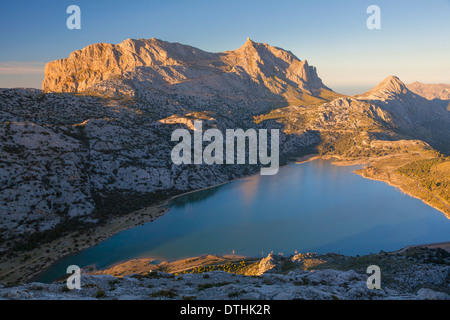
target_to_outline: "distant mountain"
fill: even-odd
[[[258,106],[321,103],[339,96],[324,85],[318,75],[315,67],[310,66],[306,60],[302,61],[290,52],[264,43],[257,43],[248,39],[243,46],[236,50],[219,53],[210,53],[190,46],[177,43],[171,43],[153,38],[145,40],[128,39],[117,45],[101,43],[92,45],[72,53],[68,58],[51,62],[46,65],[43,92],[95,93],[108,96],[115,95],[136,96],[142,99],[155,100],[154,94],[176,94],[180,96],[206,99],[207,95],[228,99],[258,101]]]
[[[398,78],[391,75],[374,88],[357,98],[369,99],[371,103],[378,106],[392,115],[394,128],[414,138],[423,140],[444,151],[450,151],[450,146],[448,142],[450,141],[450,114],[440,100],[436,100],[431,101],[412,91]]]
[[[424,84],[420,82],[415,82],[408,85],[407,86],[410,90],[430,100],[436,99],[445,100],[450,100],[450,84]]]

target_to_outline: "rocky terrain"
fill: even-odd
[[[100,94],[104,96],[114,96],[121,95],[138,97],[148,102],[174,95],[188,99],[200,99],[204,101],[219,99],[235,101],[247,101],[239,107],[244,109],[247,104],[251,104],[253,111],[275,105],[290,104],[296,101],[314,102],[323,102],[327,100],[326,96],[339,96],[324,85],[318,75],[315,67],[309,66],[306,60],[302,61],[288,51],[261,43],[256,43],[248,39],[242,47],[236,50],[219,53],[209,53],[193,47],[176,43],[171,43],[154,39],[128,39],[117,45],[100,43],[92,45],[72,53],[68,58],[51,62],[46,65],[43,92],[66,92]]]
[[[319,300],[379,300],[383,299],[398,300],[450,300],[450,253],[444,249],[413,247],[393,253],[383,253],[359,257],[350,257],[333,254],[318,255],[314,254],[299,254],[289,257],[285,257],[270,255],[263,259],[239,257],[215,257],[192,259],[171,263],[161,263],[157,269],[164,271],[141,270],[137,272],[130,267],[130,263],[123,269],[129,272],[116,277],[109,274],[118,267],[108,270],[103,275],[81,274],[81,290],[68,290],[64,280],[57,281],[51,284],[31,283],[16,287],[0,286],[0,299],[65,299],[76,300],[80,299],[147,300],[151,299],[202,300],[291,300],[296,299]],[[381,289],[368,289],[366,268],[374,264],[381,267]],[[205,262],[199,266],[193,267],[193,262]]]
[[[153,39],[137,40],[128,39],[120,44],[95,44],[72,53],[68,58],[51,62],[46,67],[43,90],[25,89],[0,89],[0,270],[0,280],[7,280],[15,265],[30,270],[30,256],[34,264],[30,275],[12,279],[23,283],[35,272],[57,258],[96,242],[92,233],[109,222],[146,207],[157,205],[175,195],[220,184],[244,176],[259,172],[259,165],[174,165],[169,155],[176,142],[171,142],[171,133],[178,128],[193,129],[193,120],[203,120],[203,129],[253,128],[280,129],[280,156],[283,163],[295,157],[313,153],[368,164],[364,176],[398,185],[445,213],[450,214],[448,164],[450,160],[444,156],[450,152],[450,113],[441,99],[429,100],[412,91],[395,76],[389,77],[367,93],[350,97],[335,93],[323,83],[314,67],[285,50],[249,40],[239,49],[220,53],[210,53],[185,45]],[[72,250],[56,250],[70,233]],[[86,235],[90,236],[81,242],[78,237]],[[147,219],[157,218],[159,211]],[[112,227],[101,230],[116,230],[120,228]]]

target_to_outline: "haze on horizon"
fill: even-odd
[[[0,54],[0,87],[28,87],[41,88],[44,66],[47,62],[68,57],[70,53],[91,44],[100,42],[119,43],[128,38],[156,38],[171,42],[179,42],[212,52],[220,52],[240,48],[248,37],[257,42],[263,42],[291,51],[299,58],[318,68],[319,75],[327,86],[338,92],[349,94],[362,93],[393,73],[406,83],[417,81],[425,83],[450,83],[450,43],[449,39],[450,23],[450,0],[420,1],[366,1],[350,0],[338,3],[327,1],[231,1],[212,2],[203,0],[194,2],[174,1],[167,3],[138,0],[125,3],[80,0],[74,1],[42,1],[20,0],[0,3],[0,36],[2,47]],[[67,30],[66,25],[66,9],[72,3],[82,8],[82,30]],[[381,9],[381,30],[369,30],[366,26],[367,6],[377,4]]]

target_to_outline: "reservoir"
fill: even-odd
[[[68,265],[86,266],[94,264],[101,269],[116,263],[138,258],[154,258],[162,260],[172,260],[208,254],[233,254],[260,257],[269,253],[289,255],[295,252],[339,253],[347,255],[361,255],[399,249],[408,245],[450,241],[450,220],[441,212],[383,182],[365,179],[353,172],[362,166],[335,166],[328,160],[315,160],[299,164],[292,163],[281,168],[277,174],[272,176],[257,175],[236,180],[221,186],[200,191],[177,198],[168,204],[170,210],[163,216],[152,222],[123,231],[100,243],[75,255],[61,259],[35,280],[42,282],[49,282],[65,274]]]

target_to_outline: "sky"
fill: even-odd
[[[117,44],[128,38],[138,39],[155,37],[167,41],[188,44],[206,51],[217,52],[238,49],[249,37],[256,42],[263,42],[291,51],[300,59],[316,67],[324,83],[335,91],[348,94],[363,93],[390,75],[397,75],[405,84],[417,81],[425,83],[450,83],[450,0],[369,0],[315,1],[287,0],[268,1],[264,0],[167,0],[163,1],[143,0],[114,1],[94,0],[0,0],[0,87],[27,87],[40,88],[44,75],[44,67],[46,62],[67,57],[72,52],[94,43],[103,42]],[[81,30],[69,30],[65,24],[70,15],[65,12],[70,5],[78,5],[81,10]],[[370,30],[365,23],[371,15],[366,12],[369,5],[377,5],[381,10],[381,30]]]

